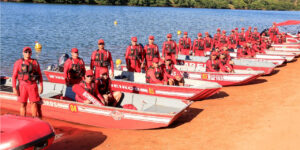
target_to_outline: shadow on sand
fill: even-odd
[[[219,92],[205,99],[202,100],[212,100],[220,98],[224,98],[229,96],[226,92],[222,91],[219,91]]]
[[[270,74],[266,75],[262,75],[265,76],[271,76],[276,74],[281,70],[278,69],[273,70]]]
[[[175,128],[185,123],[187,123],[191,121],[200,113],[205,109],[194,108],[190,108],[186,111],[188,112],[183,113],[178,119],[173,122],[170,126],[164,128]]]
[[[55,127],[54,129],[56,134],[54,143],[50,146],[48,150],[85,150],[92,149],[99,145],[105,141],[107,137],[100,132],[85,130],[80,129],[76,128],[68,127],[63,126],[65,127]]]
[[[265,79],[256,79],[246,84],[240,85],[235,85],[238,86],[244,86],[256,84],[259,84],[267,82],[267,80]]]

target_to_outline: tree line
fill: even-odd
[[[204,8],[227,9],[241,9],[264,10],[300,10],[300,0],[244,0],[0,0],[3,1],[24,2],[43,3],[51,3],[74,4],[80,4],[103,5],[112,5],[135,6],[140,6],[161,7],[179,7],[200,8]]]

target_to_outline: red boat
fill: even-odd
[[[233,59],[234,64],[233,67],[234,69],[243,70],[247,70],[264,71],[265,76],[266,75],[271,74],[275,67],[276,67],[273,63],[267,62],[248,61],[243,59]],[[206,67],[206,63],[209,58],[207,57],[192,56],[178,55],[178,60],[182,62],[183,65],[190,66],[202,67]]]
[[[285,55],[283,54],[292,55],[290,54],[297,56],[295,57],[299,57],[300,55],[300,50],[290,50],[292,51],[284,50],[273,50],[269,49],[271,50],[265,50],[266,54],[281,54]]]
[[[36,149],[43,150],[48,148],[52,143],[55,135],[53,130],[49,123],[46,122],[37,118],[28,117],[24,117],[6,114],[1,116],[0,119],[1,136],[0,141],[1,139],[0,148],[1,150],[16,149],[22,149],[31,150]],[[1,93],[1,97],[7,96],[5,94]],[[2,98],[1,101],[1,107],[6,104],[2,103]],[[15,106],[17,109],[18,104],[16,102]]]
[[[185,80],[186,86],[170,86],[164,85],[150,84],[146,83],[145,74],[141,73],[137,73],[124,71],[115,70],[114,73],[117,79],[112,80],[112,90],[132,93],[136,93],[140,94],[158,96],[163,97],[192,100],[194,101],[204,99],[215,94],[220,90],[222,86],[216,83],[212,82],[192,80]],[[45,70],[44,72],[47,78],[50,82],[59,83],[64,83],[65,81],[62,72],[49,71]]]
[[[271,46],[275,48],[275,49],[279,48],[277,49],[282,48],[286,50],[290,50],[297,49],[299,50],[300,48],[300,44],[292,44],[287,43],[283,44],[272,44]]]
[[[173,122],[188,109],[192,102],[187,100],[173,99],[153,96],[128,93],[124,93],[123,100],[122,98],[121,106],[131,104],[137,108],[137,110],[106,106],[96,106],[92,104],[86,104],[64,99],[67,94],[66,85],[56,83],[44,82],[44,92],[40,95],[42,99],[41,106],[41,111],[43,112],[43,116],[76,123],[108,128],[131,129],[147,129],[165,127],[169,126]],[[0,103],[2,108],[19,111],[19,102],[17,102],[17,96],[12,93],[11,78],[5,80],[5,83],[1,85],[0,94]],[[29,109],[30,105],[26,107]]]
[[[246,84],[256,79],[262,75],[265,73],[262,71],[241,70],[234,70],[234,73],[213,72],[206,72],[206,68],[202,67],[197,67],[197,68],[193,66],[192,67],[176,65],[176,68],[183,74],[185,78],[197,80],[201,80],[215,82],[223,86],[227,86],[238,85]]]
[[[294,60],[296,56],[294,56],[296,55],[291,53],[287,54],[286,53],[284,54],[256,54],[254,58],[252,59],[260,59],[273,62],[273,63],[277,63],[279,59],[280,62],[281,61],[285,60],[285,61],[289,62]],[[237,53],[235,52],[231,52],[230,55],[232,57],[237,58]],[[241,58],[239,59],[243,59],[245,58]]]

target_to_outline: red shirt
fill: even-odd
[[[86,85],[84,82],[80,82],[79,85],[87,91],[87,89],[94,91],[92,92],[94,93],[90,93],[90,94],[99,99],[102,101],[104,101],[103,97],[101,95],[98,90],[97,84],[95,83],[88,83],[90,84],[86,83]],[[86,99],[83,98],[76,94],[75,98],[76,100],[77,101],[83,103]],[[91,85],[93,84],[93,89],[91,89]]]
[[[165,65],[163,66],[164,72],[165,76],[166,74],[167,79],[172,78],[172,79],[176,79],[175,76],[179,76],[182,77],[182,76],[179,70],[172,64],[167,66]]]
[[[192,47],[191,39],[189,37],[185,38],[184,37],[180,38],[179,43],[179,47],[182,49],[191,49]]]
[[[178,50],[177,45],[175,41],[171,40],[172,41],[166,41],[163,43],[162,52],[162,56],[165,57],[166,55],[170,55],[172,54],[171,51],[173,51],[173,54],[178,55]]]
[[[18,77],[18,72],[22,70],[21,69],[23,63],[27,65],[29,65],[29,63],[31,63],[37,67],[33,67],[36,69],[38,76],[39,74],[39,78],[38,80],[41,87],[43,86],[43,80],[39,64],[36,60],[29,58],[31,59],[26,60],[22,59],[17,60],[15,63],[13,68],[12,83],[13,88],[16,88],[16,80]],[[18,79],[20,83],[21,82],[26,83],[26,81],[20,79]],[[27,81],[29,83],[37,84],[36,83],[36,82]],[[24,79],[26,80],[25,77]]]
[[[146,74],[149,81],[149,83],[156,84],[164,84],[164,81],[167,81],[167,78],[165,74],[164,73],[163,69],[160,67],[156,68],[152,68],[152,67],[148,69],[147,74]],[[156,76],[156,74],[154,73],[159,72],[161,73],[161,79],[157,79]]]

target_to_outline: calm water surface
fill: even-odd
[[[0,2],[1,18],[0,53],[1,57],[1,75],[11,75],[14,62],[18,59],[22,57],[21,53],[23,46],[29,46],[34,47],[34,41],[39,41],[43,46],[42,52],[38,53],[34,52],[32,57],[37,58],[43,70],[52,63],[56,63],[58,58],[62,53],[69,52],[71,48],[76,47],[79,49],[81,57],[89,64],[91,52],[97,48],[97,40],[102,37],[106,43],[106,49],[111,50],[114,60],[120,57],[123,61],[125,50],[130,41],[130,37],[137,36],[140,43],[146,44],[149,35],[155,35],[155,42],[159,45],[160,49],[167,33],[173,33],[173,39],[178,41],[177,30],[188,31],[190,37],[195,38],[197,33],[207,31],[214,34],[218,27],[228,31],[236,27],[241,28],[241,27],[256,26],[261,30],[271,25],[273,21],[278,22],[294,19],[300,19],[300,11],[264,11],[242,10],[227,10],[205,9],[187,8],[141,7],[98,6],[80,5],[35,4],[25,3],[8,3]],[[118,20],[118,26],[113,25],[114,20]]]

